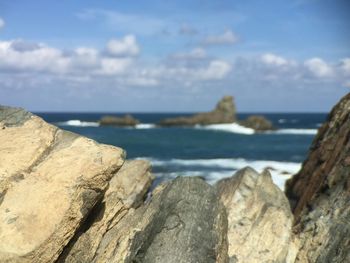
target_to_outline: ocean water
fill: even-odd
[[[35,113],[47,121],[62,128],[91,138],[99,142],[118,146],[126,150],[128,159],[148,159],[152,164],[153,172],[156,177],[155,184],[180,176],[200,176],[210,183],[214,183],[219,179],[230,176],[236,171],[246,166],[250,166],[260,172],[268,167],[275,183],[283,190],[285,180],[300,169],[302,161],[306,158],[309,147],[318,129],[326,119],[326,114],[305,114],[285,113],[261,114],[272,121],[277,130],[263,133],[256,133],[252,130],[241,126],[235,123],[203,126],[198,126],[191,128],[164,128],[156,127],[155,123],[164,118],[180,116],[191,114],[167,113],[133,113],[131,114],[142,122],[134,128],[99,127],[97,120],[102,116],[110,113]],[[254,113],[237,115],[240,120]]]

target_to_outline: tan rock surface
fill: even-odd
[[[61,257],[59,262],[92,262],[94,258],[101,241],[108,231],[116,225],[129,213],[129,209],[137,207],[142,204],[144,197],[152,182],[152,176],[150,172],[151,168],[149,162],[140,160],[127,161],[112,179],[101,203],[96,208],[88,219],[86,224],[77,235],[70,246]]]
[[[271,176],[267,170],[260,174],[248,167],[239,171],[232,177],[221,180],[216,184],[218,192],[220,198],[226,208],[228,219],[228,254],[230,258],[230,262],[247,262],[251,263],[276,262],[294,262],[297,249],[297,244],[292,235],[292,228],[293,216],[290,210],[288,201],[281,190],[272,182]]]
[[[45,122],[38,117],[19,109],[0,107],[0,229],[0,262],[54,262],[93,207],[99,201],[111,178],[124,162],[124,151],[116,147],[98,144],[92,140],[61,130]]]

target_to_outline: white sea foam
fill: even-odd
[[[196,125],[195,128],[200,129],[210,130],[221,131],[229,132],[234,133],[250,135],[255,133],[254,129],[248,128],[240,125],[236,123],[229,123],[225,124],[221,124],[203,125]]]
[[[304,135],[316,135],[318,130],[316,129],[278,129],[280,130],[272,131],[267,131],[263,133],[270,134],[287,134]]]
[[[285,181],[300,170],[302,164],[293,162],[284,162],[265,160],[247,160],[242,158],[234,159],[193,159],[189,160],[179,159],[163,160],[148,158],[148,160],[152,163],[153,166],[162,166],[169,167],[174,166],[179,166],[179,172],[175,172],[155,174],[157,176],[164,176],[167,178],[173,178],[179,175],[186,176],[204,176],[209,183],[214,183],[219,180],[226,177],[232,176],[234,172],[247,166],[249,166],[261,173],[265,168],[269,168],[274,183],[283,190]],[[205,168],[211,168],[210,171],[205,171]],[[218,171],[212,171],[217,167]],[[147,158],[140,158],[143,159],[147,159]]]
[[[69,120],[65,122],[61,122],[57,123],[58,125],[63,126],[70,126],[87,127],[98,127],[99,125],[99,123],[97,122],[90,122],[78,120]]]
[[[141,124],[137,124],[135,128],[138,129],[151,129],[156,127],[156,125],[151,123],[139,123]]]

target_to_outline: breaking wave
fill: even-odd
[[[301,166],[301,163],[264,160],[247,160],[242,158],[232,159],[191,159],[187,160],[183,159],[172,159],[166,160],[150,158],[138,158],[141,159],[145,159],[149,160],[154,168],[154,172],[155,176],[165,180],[174,178],[179,175],[184,176],[202,176],[207,182],[212,184],[221,179],[232,176],[236,171],[245,167],[249,166],[261,173],[265,169],[269,169],[274,183],[283,190],[285,181],[300,170]],[[166,168],[166,172],[162,169],[158,168]],[[162,172],[157,172],[159,170]]]

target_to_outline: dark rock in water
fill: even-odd
[[[251,168],[247,167],[237,172],[234,176],[220,180],[216,185],[220,199],[226,208],[228,219],[228,230],[227,235],[229,247],[227,252],[231,261],[234,257],[239,262],[282,262],[293,263],[297,252],[297,244],[294,239],[292,231],[293,217],[289,205],[288,200],[284,194],[273,182],[270,173],[266,170],[260,174]]]
[[[159,126],[193,126],[198,124],[201,125],[215,124],[226,123],[233,123],[236,119],[236,111],[233,100],[233,96],[224,96],[218,103],[213,111],[209,112],[196,114],[192,116],[188,117],[183,117],[171,118],[165,119],[159,122]]]
[[[240,121],[240,124],[246,127],[251,128],[257,131],[261,131],[272,130],[274,129],[274,127],[271,121],[267,119],[263,116],[257,115],[251,115],[253,116],[249,116],[246,120]]]
[[[155,193],[150,202],[122,220],[117,226],[103,237],[110,242],[102,242],[96,254],[95,262],[150,262],[154,263],[161,262],[173,263],[184,262],[217,262],[221,263],[228,262],[226,233],[227,229],[227,220],[225,210],[218,198],[215,189],[199,178],[183,177],[178,178],[160,187]]]
[[[136,119],[131,115],[128,114],[122,117],[112,116],[105,116],[100,119],[99,124],[103,126],[135,126],[140,123],[139,120]]]
[[[286,193],[290,201],[292,209],[294,213],[296,222],[295,231],[300,236],[301,247],[297,257],[297,262],[350,262],[350,166],[348,161],[350,157],[350,92],[335,106],[328,117],[327,121],[319,130],[311,146],[308,158],[304,162],[301,171],[286,183]]]

